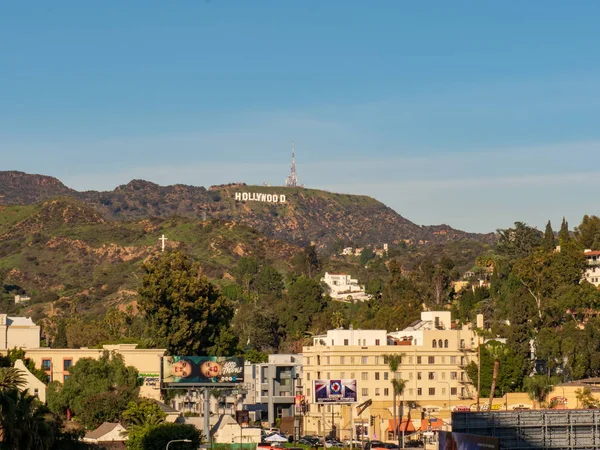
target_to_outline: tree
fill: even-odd
[[[0,424],[2,428],[2,448],[14,450],[39,450],[50,449],[54,440],[50,426],[46,423],[45,418],[46,409],[42,403],[35,397],[30,395],[25,391],[12,390],[5,394],[10,397],[12,408],[9,412],[3,409],[0,419]]]
[[[402,395],[405,389],[406,381],[402,379],[397,378],[396,374],[401,363],[404,353],[400,353],[396,354],[390,354],[384,355],[388,362],[388,366],[392,375],[391,383],[393,390],[393,404],[394,426],[398,424],[396,417],[396,413],[397,397]],[[403,414],[399,413],[399,422],[402,423],[402,415]],[[395,428],[395,432],[396,434],[399,428]],[[404,409],[402,403],[400,410]]]
[[[497,382],[501,359],[506,356],[508,352],[505,346],[501,344],[497,343],[489,346],[488,350],[490,354],[494,361],[494,366],[492,380],[491,388],[490,389],[489,406],[488,410],[491,411],[496,383]]]
[[[261,268],[255,281],[256,289],[259,295],[271,295],[276,298],[281,298],[283,294],[284,286],[283,276],[273,267],[269,265],[266,265]]]
[[[137,385],[138,375],[136,368],[124,364],[122,356],[105,352],[99,359],[83,358],[70,368],[70,378],[65,381],[63,386],[57,382],[50,383],[47,393],[47,400],[49,408],[57,414],[65,414],[69,409],[87,427],[99,426],[104,421],[117,421],[129,403],[137,397],[139,389]]]
[[[596,250],[600,250],[600,218],[596,216],[592,216],[584,215],[581,224],[575,228],[575,235],[580,244],[586,249]]]
[[[597,409],[600,403],[593,395],[589,387],[584,387],[583,389],[579,389],[575,391],[577,400],[581,404],[584,409]]]
[[[541,375],[534,375],[525,379],[523,385],[525,390],[528,394],[532,401],[537,402],[539,408],[544,404],[546,399],[548,395],[552,390],[552,384],[547,376]]]
[[[200,446],[204,438],[201,432],[194,425],[186,424],[164,423],[150,428],[144,435],[141,440],[142,445],[139,449],[148,450],[164,450],[168,442],[174,440],[183,440],[185,439],[193,441],[190,443],[182,443],[172,444],[169,448],[173,450],[196,449]]]
[[[569,233],[568,223],[564,217],[563,217],[560,230],[559,233],[559,242],[561,246],[561,247],[570,241],[570,231]]]
[[[139,399],[136,401],[130,402],[121,416],[121,420],[128,429],[128,439],[126,443],[127,448],[131,450],[140,450],[144,448],[142,443],[146,435],[154,428],[165,422],[166,414],[160,408],[156,402],[148,399]]]
[[[551,223],[550,219],[547,223],[542,242],[542,247],[543,247],[545,251],[553,251],[555,247],[555,239],[553,230],[552,229]]]
[[[375,253],[373,252],[372,248],[368,247],[364,247],[362,251],[360,257],[360,264],[364,266],[365,265],[375,257]]]
[[[205,355],[218,354],[227,356],[233,353],[238,342],[230,329],[230,324],[234,314],[233,306],[206,277],[200,275],[201,271],[199,265],[179,251],[162,253],[145,263],[143,267],[145,273],[139,291],[139,306],[146,315],[157,338],[166,348],[169,355]]]
[[[16,368],[12,367],[2,367],[0,370],[0,395],[6,392],[11,391],[24,389],[27,384],[24,372]]]
[[[520,258],[528,256],[532,251],[535,248],[539,246],[542,236],[540,231],[521,222],[515,222],[515,227],[503,230],[498,230],[500,239],[497,248],[498,254],[513,258]]]
[[[314,317],[323,311],[327,304],[326,300],[323,296],[323,290],[319,282],[312,279],[301,276],[290,285],[288,292],[288,299],[279,304],[278,316],[280,325],[288,336],[302,336],[312,323]]]

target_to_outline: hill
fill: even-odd
[[[232,221],[210,220],[202,221],[183,217],[114,221],[106,220],[95,209],[76,199],[63,197],[34,205],[18,206],[0,206],[0,281],[17,291],[24,290],[32,297],[32,305],[24,312],[36,318],[64,314],[101,315],[110,307],[134,303],[143,260],[160,251],[159,237],[164,233],[168,237],[167,248],[181,248],[201,261],[203,270],[208,277],[225,282],[231,277],[229,272],[241,256],[250,256],[270,260],[274,266],[282,270],[289,269],[293,257],[300,251],[298,247],[271,239],[246,225]]]
[[[373,245],[406,243],[415,244],[440,243],[467,239],[482,242],[494,242],[495,234],[469,233],[454,229],[446,225],[420,226],[410,221],[375,199],[365,196],[341,194],[311,189],[279,187],[247,186],[243,184],[231,184],[207,188],[184,185],[162,186],[142,180],[134,180],[111,191],[101,192],[94,191],[78,192],[67,187],[54,178],[41,175],[31,175],[20,172],[0,172],[0,202],[5,205],[15,204],[27,205],[60,195],[75,198],[94,208],[106,220],[139,220],[152,217],[166,218],[175,216],[197,219],[216,219],[246,224],[270,237],[283,240],[298,245],[313,243],[318,247],[325,247],[337,241],[351,241],[358,245]],[[246,192],[257,198],[259,194],[285,196],[286,202],[263,201],[236,199],[235,195]]]

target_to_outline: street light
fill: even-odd
[[[168,450],[171,443],[183,442],[186,443],[192,443],[192,440],[188,439],[181,439],[177,440],[172,440],[167,443],[166,448],[165,450]]]

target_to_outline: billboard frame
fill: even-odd
[[[313,400],[314,404],[321,405],[353,405],[358,403],[358,383],[357,379],[353,378],[348,378],[346,379],[325,379],[313,380],[313,398],[310,400]],[[352,381],[354,388],[354,400],[350,401],[318,401],[317,394],[317,382],[322,382],[330,386],[334,382],[340,382],[343,390],[344,382]]]
[[[201,381],[179,382],[164,382],[164,360],[167,358],[171,358],[174,356],[162,356],[160,359],[160,385],[161,389],[198,389],[221,388],[238,388],[243,385],[245,381],[242,376],[242,380],[238,382],[213,382]],[[236,358],[240,359],[245,362],[244,358]],[[242,364],[242,371],[245,364]]]

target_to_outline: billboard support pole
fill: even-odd
[[[209,441],[213,441],[210,435],[210,392],[208,388],[205,388],[203,392],[204,394],[204,433],[206,437]]]
[[[325,423],[326,419],[326,410],[325,405],[322,405],[322,410],[323,432],[323,450],[327,449],[326,448],[326,427]]]
[[[351,450],[355,449],[354,448],[354,421],[353,405],[348,405],[350,409],[350,424],[351,422],[350,431],[350,442],[351,442],[350,446]]]

